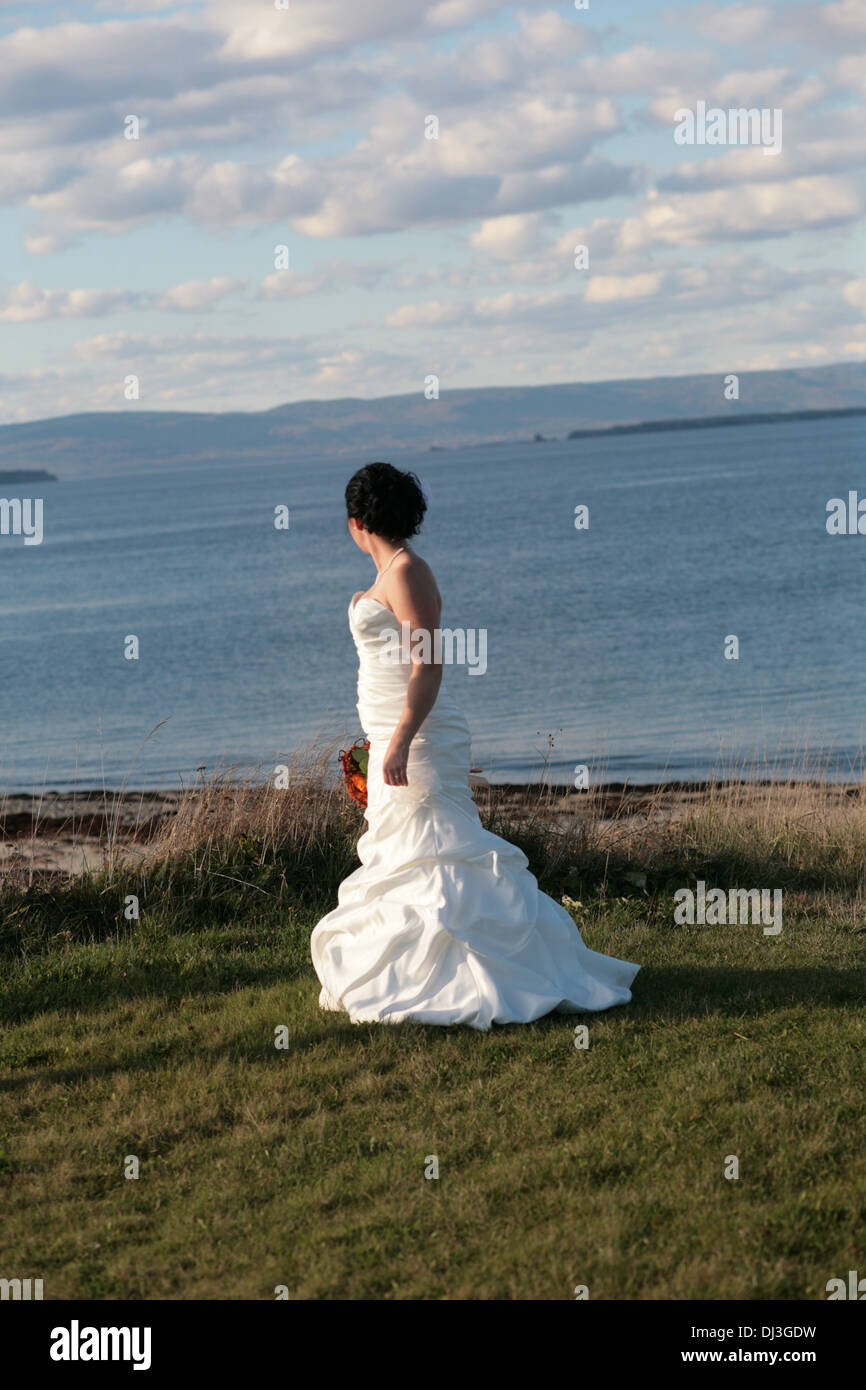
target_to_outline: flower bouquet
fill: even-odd
[[[340,750],[339,757],[342,765],[347,791],[350,797],[364,810],[367,806],[367,774],[369,755],[369,740],[356,741],[348,750]]]

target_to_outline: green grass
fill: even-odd
[[[797,886],[795,866],[787,868],[784,931],[766,938],[758,926],[675,927],[666,873],[645,892],[590,881],[575,870],[544,886],[581,897],[575,913],[588,945],[641,963],[633,1004],[598,1016],[560,1017],[490,1031],[353,1024],[317,1008],[318,984],[309,961],[309,934],[351,857],[342,840],[317,875],[298,879],[249,845],[202,875],[185,863],[149,875],[7,891],[3,901],[0,1069],[0,1275],[44,1278],[46,1298],[272,1298],[279,1284],[295,1299],[570,1299],[579,1283],[598,1299],[823,1299],[827,1279],[866,1266],[866,1160],[862,1099],[866,1082],[863,905],[846,883]],[[122,923],[123,897],[141,891],[142,921]],[[574,1027],[588,1023],[590,1048],[575,1050]],[[127,1155],[140,1159],[138,1180],[123,1178]],[[425,1160],[438,1156],[439,1181],[424,1180]],[[723,1176],[728,1154],[740,1158],[739,1179]],[[274,1048],[274,1029],[288,1026],[289,1049]]]

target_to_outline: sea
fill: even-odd
[[[863,416],[402,453],[391,461],[418,474],[428,498],[428,515],[413,545],[433,566],[444,601],[442,625],[466,636],[467,660],[447,666],[444,680],[465,711],[473,736],[473,762],[492,783],[694,782],[717,776],[862,778],[866,703],[866,534],[827,532],[828,502],[866,497]],[[262,776],[312,746],[341,747],[362,733],[355,708],[356,660],[346,618],[350,597],[373,582],[375,570],[347,533],[343,495],[346,480],[367,458],[288,455],[280,462],[248,465],[232,460],[38,484],[43,503],[42,544],[0,534],[0,788],[10,793],[77,788],[177,788],[217,772]],[[6,484],[0,496],[28,496],[22,484]]]

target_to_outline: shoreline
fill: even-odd
[[[570,782],[554,782],[542,777],[529,781],[490,781],[481,769],[471,769],[470,783],[509,794],[536,792],[541,788],[552,794],[589,796],[593,794],[631,792],[644,794],[669,792],[707,791],[730,787],[819,787],[855,793],[866,790],[866,773],[860,781],[821,777],[725,777],[680,778],[640,781],[629,778],[597,782],[584,791],[577,791]],[[200,793],[207,785],[180,787],[100,787],[92,786],[70,787],[61,785],[46,787],[37,792],[18,790],[0,793],[0,828],[6,809],[14,803],[28,804],[62,800],[86,802],[127,802],[135,799],[160,803]],[[249,789],[250,783],[238,781],[236,787]],[[256,785],[264,791],[270,784],[266,781]],[[339,777],[334,785],[342,785]]]
[[[142,858],[150,842],[170,823],[184,799],[206,793],[206,789],[170,790],[127,789],[120,791],[84,788],[70,792],[50,790],[40,793],[6,794],[0,802],[0,884],[7,873],[36,872],[69,876],[98,871],[119,852],[129,859]],[[798,780],[729,778],[716,780],[631,783],[627,780],[600,784],[580,792],[569,785],[546,783],[490,783],[477,774],[469,779],[479,806],[494,806],[507,819],[516,821],[540,815],[564,826],[587,817],[599,825],[673,824],[712,801],[734,800],[746,809],[816,792],[840,810],[866,798],[866,783],[840,783],[805,778]],[[321,794],[345,796],[341,783],[322,783]]]

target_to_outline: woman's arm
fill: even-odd
[[[400,623],[410,623],[410,641],[418,631],[428,633],[431,658],[427,663],[413,658],[403,712],[391,740],[383,762],[383,779],[387,785],[408,785],[407,768],[410,743],[435,704],[442,678],[441,660],[435,661],[436,648],[434,636],[440,620],[441,604],[434,580],[426,566],[407,564],[388,577],[387,594],[389,603]]]

